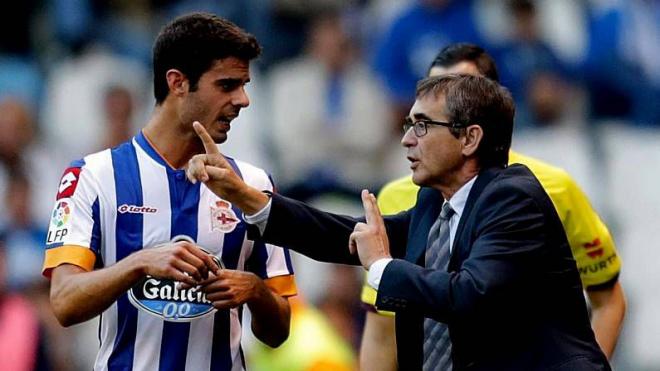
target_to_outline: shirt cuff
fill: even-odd
[[[244,219],[247,224],[256,225],[261,235],[264,233],[267,223],[271,208],[272,200],[273,199],[269,199],[267,205],[257,212],[255,214],[249,215],[244,214]]]
[[[378,290],[382,275],[388,263],[394,259],[390,258],[381,258],[373,263],[369,269],[367,276],[367,281],[370,286],[375,289]]]

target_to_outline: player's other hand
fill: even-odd
[[[389,247],[389,242],[383,219],[378,208],[375,196],[364,189],[361,194],[366,219],[366,223],[357,223],[349,239],[349,250],[354,254],[357,252],[362,265],[367,269],[378,259],[391,257]]]
[[[134,255],[138,261],[143,274],[158,278],[176,280],[190,285],[195,286],[209,277],[209,272],[217,272],[220,268],[210,255],[189,241],[180,241],[169,243],[156,247],[143,249]]]
[[[214,273],[209,274],[209,278],[200,283],[201,289],[206,295],[207,300],[211,301],[213,305],[216,309],[224,309],[233,308],[246,303],[256,300],[266,292],[263,290],[269,290],[260,278],[254,274],[250,272],[226,269],[222,269]]]
[[[188,179],[194,183],[198,181],[202,182],[217,196],[234,204],[242,210],[245,214],[250,215],[255,213],[265,207],[269,199],[264,193],[248,185],[238,176],[229,163],[220,152],[218,147],[201,123],[194,121],[193,127],[203,144],[206,153],[196,155],[189,161],[186,172]]]

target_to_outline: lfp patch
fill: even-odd
[[[57,203],[51,216],[51,227],[56,228],[61,228],[66,226],[70,218],[72,209],[72,205],[69,199],[60,199]]]
[[[201,290],[199,286],[186,289],[180,288],[177,281],[166,279],[160,279],[149,276],[146,276],[130,289],[128,293],[129,301],[138,309],[159,317],[167,321],[174,322],[188,322],[211,314],[216,311],[212,304]],[[185,241],[195,243],[189,236],[180,235],[173,238],[171,242]],[[225,268],[219,258],[211,254],[213,259],[220,269]]]
[[[70,221],[73,209],[73,204],[70,198],[65,198],[57,201],[52,214],[46,242],[49,248],[61,245],[69,230],[68,226]]]

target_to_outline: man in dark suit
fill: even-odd
[[[188,173],[190,179],[203,181],[212,191],[242,209],[248,222],[256,225],[266,241],[287,246],[320,261],[362,265],[369,270],[369,283],[378,290],[376,306],[396,313],[397,345],[399,368],[405,370],[441,370],[443,362],[438,356],[448,344],[446,325],[451,339],[454,370],[610,370],[606,358],[597,345],[590,326],[578,273],[559,219],[550,200],[535,177],[522,165],[506,166],[512,133],[514,106],[509,93],[496,83],[483,77],[450,75],[425,79],[418,86],[416,100],[407,119],[402,143],[407,149],[415,184],[422,185],[415,208],[382,220],[374,196],[364,191],[362,195],[367,222],[323,212],[277,195],[270,195],[248,187],[236,176],[200,125],[194,125],[208,152],[192,159]]]

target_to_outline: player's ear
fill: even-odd
[[[189,82],[186,76],[182,72],[177,69],[171,69],[166,72],[166,78],[169,90],[172,94],[179,97],[183,95],[188,92]]]
[[[463,150],[462,148],[463,155],[468,156],[475,154],[483,137],[483,129],[478,125],[469,125],[466,129],[465,127],[464,135],[460,138],[463,145]]]

